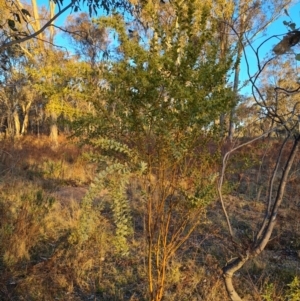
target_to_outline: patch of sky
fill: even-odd
[[[279,43],[281,40],[287,33],[290,29],[287,25],[287,23],[291,22],[296,24],[296,29],[300,29],[300,23],[299,19],[300,13],[300,4],[298,3],[291,7],[287,10],[283,10],[281,15],[276,21],[272,23],[263,31],[259,33],[251,43],[245,47],[241,63],[240,83],[239,85],[240,89],[239,93],[245,96],[250,96],[252,93],[252,87],[250,82],[249,84],[249,76],[254,78],[258,71],[259,73],[259,68],[263,67],[266,62],[270,60],[276,56],[274,52],[272,51],[275,45]],[[300,48],[296,46],[291,49],[295,56],[300,52]]]

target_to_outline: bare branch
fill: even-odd
[[[222,192],[222,188],[225,176],[225,172],[227,164],[230,154],[239,149],[249,144],[253,143],[253,142],[262,138],[275,131],[278,128],[272,128],[272,129],[255,138],[236,147],[232,149],[225,154],[223,158],[222,169],[220,177],[217,188],[218,190],[219,197],[221,204],[226,220],[229,232],[232,238],[234,238],[234,234],[232,229],[231,224],[225,205]]]
[[[300,134],[295,138],[293,146],[290,152],[289,157],[284,168],[283,174],[282,174],[275,201],[273,205],[271,214],[269,218],[268,225],[258,243],[254,245],[251,254],[253,258],[258,255],[263,251],[271,236],[275,225],[278,212],[280,206],[282,202],[289,173],[294,162],[295,157],[299,147]]]
[[[284,147],[286,144],[289,138],[289,135],[284,141],[282,145],[281,146],[274,170],[272,176],[270,180],[268,196],[268,200],[265,217],[259,231],[258,232],[256,236],[255,241],[258,241],[261,237],[261,236],[265,229],[267,225],[268,221],[270,217],[271,208],[272,202],[272,195],[274,182],[275,180],[281,159]]]

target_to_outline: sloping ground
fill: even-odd
[[[84,150],[78,148],[62,138],[60,147],[54,150],[50,147],[50,142],[45,138],[38,141],[27,138],[23,141],[14,145],[8,144],[0,150],[1,166],[1,227],[0,239],[10,244],[16,251],[10,253],[4,244],[0,249],[2,258],[1,263],[0,296],[1,300],[114,300],[144,300],[147,289],[147,276],[145,272],[145,243],[144,219],[137,195],[129,194],[133,208],[134,235],[129,241],[131,252],[129,257],[125,258],[116,257],[113,252],[112,241],[113,229],[110,221],[111,215],[105,212],[101,217],[101,222],[94,230],[93,239],[78,249],[76,245],[66,241],[66,237],[79,225],[80,203],[88,190],[88,186],[97,168],[84,159]],[[169,264],[166,288],[166,300],[180,300],[211,301],[226,300],[227,296],[224,288],[221,269],[227,261],[238,255],[238,248],[230,240],[220,203],[216,200],[209,205],[206,216],[198,228],[188,241],[178,252]],[[245,300],[267,300],[261,297],[272,286],[271,301],[283,300],[283,291],[296,275],[300,276],[300,211],[299,207],[300,183],[298,169],[299,156],[291,175],[283,205],[279,213],[277,225],[271,240],[263,253],[248,263],[235,277],[236,288],[243,296]],[[257,144],[239,151],[229,162],[228,173],[224,199],[235,233],[241,244],[241,248],[247,247],[264,216],[267,194],[267,188],[276,156],[277,142],[271,145]],[[11,233],[7,225],[20,225]],[[41,206],[39,201],[43,200],[42,204],[49,204],[55,199],[54,206]],[[7,262],[8,254],[16,261]],[[99,193],[99,201],[106,192]],[[7,219],[14,217],[13,224]],[[278,176],[274,188],[275,193]],[[7,215],[9,209],[12,215]]]

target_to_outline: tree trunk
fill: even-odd
[[[32,26],[35,32],[36,32],[41,29],[40,17],[38,9],[37,0],[31,0],[34,21],[32,23],[31,21],[31,26]],[[42,50],[44,47],[44,33],[41,33],[39,38],[38,41],[39,45],[41,48]]]
[[[52,19],[54,17],[55,13],[55,2],[52,0],[48,1],[51,3],[49,3],[50,7],[50,19]],[[54,41],[53,42],[54,36],[54,27],[52,26],[50,26],[50,41],[51,45]]]
[[[247,261],[249,259],[249,255],[248,254],[244,257],[239,257],[235,259],[226,265],[223,269],[223,275],[227,292],[229,296],[232,301],[242,301],[241,297],[238,294],[235,289],[233,285],[232,280],[234,273],[240,269]]]
[[[50,136],[52,143],[53,141],[53,145],[55,148],[58,144],[58,133],[57,118],[57,114],[55,112],[51,112],[51,119],[50,132]]]
[[[6,125],[5,124],[7,120],[6,116],[4,115],[2,115],[0,119],[0,132],[5,132]]]
[[[24,117],[22,125],[21,134],[21,135],[25,135],[27,133],[29,122],[29,110],[31,106],[32,101],[31,103],[31,101],[29,102],[25,105],[22,106],[23,113]]]
[[[235,69],[234,80],[233,91],[235,95],[236,99],[236,102],[233,108],[231,109],[230,116],[229,124],[228,135],[229,140],[232,142],[234,136],[235,128],[234,118],[236,106],[238,101],[238,88],[239,84],[240,66],[240,62],[242,57],[243,45],[243,35],[245,30],[245,26],[246,14],[241,14],[241,19],[239,29],[240,27],[240,33],[243,33],[238,38],[237,59],[236,57]],[[242,9],[240,5],[239,10],[241,13]],[[241,1],[240,4],[241,5]]]
[[[19,115],[17,109],[15,108],[13,113],[14,129],[14,137],[19,137],[20,135],[20,128],[21,130]]]
[[[21,135],[23,135],[27,134],[28,127],[29,123],[29,115],[27,111],[24,115],[24,119],[22,124]]]
[[[256,236],[255,240],[253,242],[251,247],[247,250],[245,255],[238,257],[232,261],[227,264],[223,269],[223,275],[226,288],[231,301],[242,301],[241,297],[239,296],[234,287],[232,279],[235,272],[239,270],[249,259],[254,258],[260,254],[264,249],[269,241],[276,223],[276,217],[277,217],[279,208],[282,202],[288,178],[289,173],[292,166],[299,147],[300,135],[299,133],[297,137],[296,137],[283,171],[277,191],[277,194],[274,202],[272,206],[271,214],[267,216],[268,221],[263,223],[262,227]]]

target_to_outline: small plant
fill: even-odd
[[[288,286],[289,286],[289,288],[286,295],[286,300],[289,301],[299,301],[300,299],[300,281],[298,277],[296,276],[293,280]]]
[[[63,178],[64,169],[63,162],[64,161],[57,162],[53,160],[48,160],[44,162],[43,167],[45,175],[48,177],[56,179],[60,179]]]
[[[274,293],[274,285],[273,283],[270,283],[266,284],[266,285],[264,289],[264,293],[263,291],[262,297],[264,301],[273,301]]]

